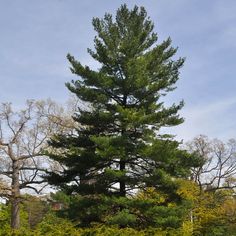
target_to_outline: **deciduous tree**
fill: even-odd
[[[25,110],[15,111],[10,103],[3,103],[0,107],[0,175],[6,183],[0,192],[1,196],[8,198],[11,204],[11,227],[15,229],[20,227],[20,218],[19,213],[20,201],[22,200],[20,192],[24,189],[30,189],[38,193],[43,189],[46,183],[40,176],[43,173],[53,167],[55,163],[50,163],[44,154],[45,149],[48,145],[47,140],[56,132],[64,133],[72,130],[73,122],[70,115],[66,115],[62,107],[59,106],[50,100],[44,101],[31,101],[27,101]]]
[[[228,140],[228,142],[224,142],[220,140],[216,139],[210,140],[207,136],[201,135],[196,137],[191,141],[187,143],[187,147],[191,153],[195,153],[202,159],[200,166],[192,169],[192,179],[203,189],[213,190],[222,189],[231,189],[235,188],[236,184],[236,140],[232,139]]]

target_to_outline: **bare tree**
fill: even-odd
[[[190,152],[194,152],[198,154],[202,159],[202,164],[200,167],[192,169],[192,178],[202,189],[213,190],[225,188],[232,188],[232,189],[236,187],[236,140],[231,139],[226,143],[217,139],[210,140],[207,136],[200,135],[192,140],[191,142],[187,143],[187,147]]]
[[[11,228],[16,229],[20,227],[20,221],[19,212],[21,197],[21,190],[26,189],[30,189],[38,193],[47,185],[40,176],[49,170],[52,166],[43,152],[47,149],[47,140],[55,133],[62,132],[73,132],[74,128],[74,123],[71,117],[73,111],[69,112],[65,112],[63,108],[50,100],[44,101],[37,101],[29,100],[26,104],[26,109],[14,112],[11,103],[3,103],[0,107],[0,177],[7,183],[4,187],[4,191],[0,191],[1,196],[7,197],[10,201],[11,205]]]

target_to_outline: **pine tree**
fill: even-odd
[[[55,136],[50,142],[52,147],[58,151],[49,153],[50,157],[66,166],[63,173],[52,173],[47,177],[49,182],[58,186],[69,193],[78,193],[82,200],[79,206],[80,222],[87,224],[94,222],[115,222],[122,226],[132,225],[132,222],[145,222],[142,213],[136,214],[135,208],[130,197],[136,192],[151,187],[168,195],[168,199],[176,199],[174,178],[184,177],[188,175],[192,159],[185,151],[179,149],[179,143],[173,140],[170,135],[161,134],[160,129],[164,127],[169,127],[181,124],[184,120],[177,114],[183,105],[183,101],[166,108],[160,98],[175,89],[175,85],[179,78],[179,70],[185,61],[182,57],[176,60],[172,59],[178,49],[172,47],[170,38],[157,45],[157,34],[153,32],[154,25],[147,15],[144,8],[135,6],[131,11],[123,4],[117,11],[115,19],[109,14],[105,14],[104,19],[94,18],[92,23],[97,34],[94,40],[94,50],[88,49],[88,53],[101,65],[100,69],[95,70],[83,65],[72,56],[68,55],[72,73],[79,76],[78,80],[66,84],[69,90],[76,95],[84,105],[79,107],[77,113],[74,118],[79,124],[76,135],[64,136]],[[108,211],[112,212],[113,216],[105,217]],[[102,195],[104,200],[98,197]]]

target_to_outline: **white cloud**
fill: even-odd
[[[218,101],[210,103],[205,105],[203,104],[196,106],[188,107],[182,111],[181,115],[185,118],[185,122],[181,125],[172,129],[171,133],[176,134],[178,139],[182,140],[183,139],[186,141],[200,134],[205,134],[213,138],[221,138],[223,139],[236,138],[236,127],[235,118],[229,113],[235,110],[236,104],[236,97],[232,97],[226,99],[222,101]]]

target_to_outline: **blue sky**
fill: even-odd
[[[61,103],[65,102],[70,94],[63,84],[76,78],[69,71],[69,65],[66,59],[66,53],[70,53],[83,63],[93,67],[96,65],[87,53],[87,48],[93,45],[94,32],[90,20],[95,16],[102,17],[105,12],[114,13],[122,3],[126,3],[130,7],[143,5],[155,24],[155,30],[158,34],[160,42],[169,36],[173,39],[173,45],[179,47],[178,56],[186,56],[186,62],[181,71],[181,78],[177,85],[177,89],[166,97],[167,104],[185,99],[185,106],[181,113],[185,120],[184,124],[173,129],[172,133],[176,134],[178,139],[188,140],[199,134],[205,134],[211,137],[224,139],[236,138],[236,95],[235,91],[236,85],[235,73],[236,43],[236,0],[230,0],[225,1],[219,0],[169,0],[129,1],[89,0],[85,1],[73,0],[16,0],[0,1],[0,102],[11,102],[18,107],[23,107],[26,99],[45,99],[49,97]]]

